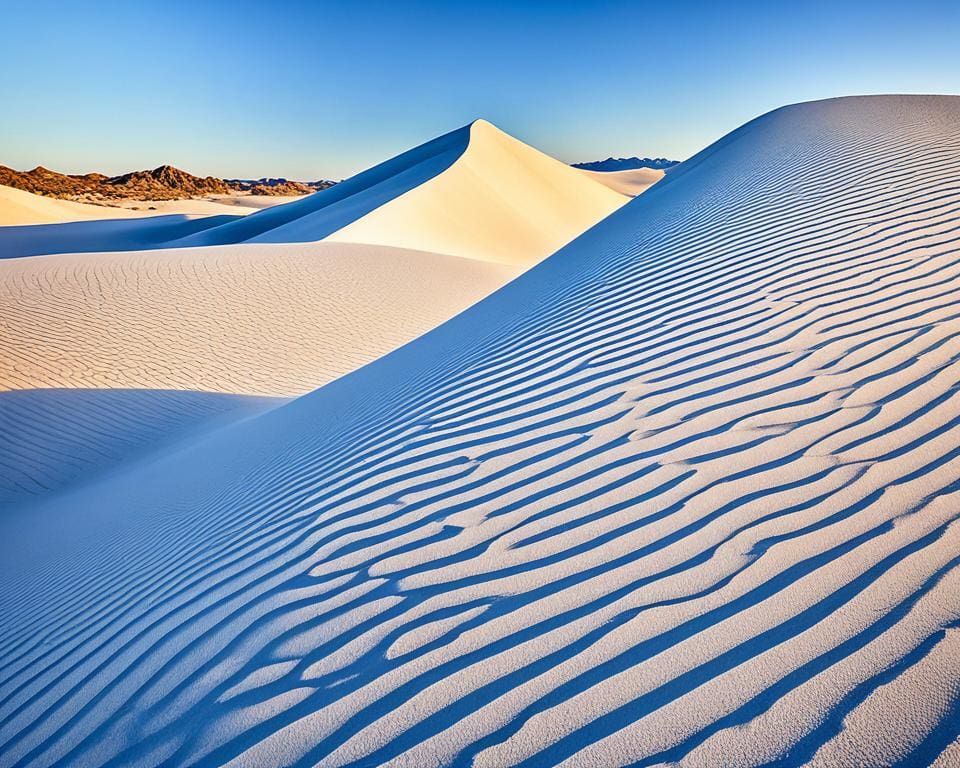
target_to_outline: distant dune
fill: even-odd
[[[379,244],[527,267],[543,259],[627,202],[628,197],[514,139],[482,119],[439,138],[311,197],[184,238],[179,245],[317,241]]]
[[[278,408],[194,435],[88,483],[0,517],[0,765],[502,766],[954,766],[960,756],[960,311],[960,188],[960,97],[843,98],[785,107],[752,121],[689,159],[650,189],[490,296],[401,348]],[[288,246],[296,261],[283,268],[270,245],[208,251],[225,259],[208,278],[196,250],[136,254],[140,264],[170,258],[171,285],[238,283],[265,297],[252,261],[284,270],[276,312],[293,297],[310,251]],[[345,188],[365,215],[452,169],[468,149],[460,132]],[[252,238],[289,223],[305,237],[312,226],[303,201],[225,225]],[[51,272],[24,258],[27,296],[51,296],[84,259],[72,256]],[[196,355],[225,355],[242,321],[226,287],[220,335]],[[325,238],[351,217],[331,205],[313,211]],[[78,282],[107,281],[124,260],[103,255]],[[439,257],[410,256],[432,264],[409,289],[426,305]],[[191,326],[172,301],[160,323],[174,336]],[[482,125],[494,151],[514,157],[510,144]],[[51,324],[47,335],[70,350],[70,329]],[[452,189],[463,189],[469,173],[452,172]],[[289,334],[318,332],[284,322]],[[484,255],[503,253],[484,239]]]
[[[114,216],[118,218],[128,218],[137,215],[132,212],[119,210],[115,212],[104,207],[48,198],[10,187],[0,185],[0,226],[31,224],[44,224],[94,220]]]
[[[659,169],[647,168],[613,171],[602,171],[580,170],[590,178],[624,195],[634,197],[644,192],[664,177],[665,172]]]
[[[627,202],[626,198],[599,184],[588,183],[575,170],[505,134],[487,121],[479,120],[470,125],[470,141],[461,155],[429,184],[425,184],[337,230],[326,239],[338,242],[379,242],[526,267],[546,257]]]
[[[112,226],[101,223],[106,220],[142,219],[164,215],[197,216],[229,215],[236,216],[290,201],[286,196],[268,197],[248,195],[233,195],[203,199],[186,199],[154,201],[133,201],[121,200],[109,205],[95,205],[47,197],[0,185],[0,227],[25,226],[99,221],[95,228],[73,229],[20,230],[19,234],[5,229],[0,236],[0,258],[31,254],[39,247],[39,252],[50,252],[45,242],[76,241],[84,251],[85,239],[83,235],[76,239],[73,233],[84,231],[99,233],[95,239],[101,246],[112,247],[114,243],[110,236],[102,236]],[[146,221],[139,224],[128,223],[119,227],[119,232],[150,226]],[[53,246],[54,252],[62,246]]]

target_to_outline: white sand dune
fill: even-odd
[[[332,242],[376,244],[437,253],[527,267],[548,256],[627,202],[628,197],[515,139],[484,120],[479,120],[401,155],[337,185],[303,199],[183,239],[181,245],[251,242],[299,242],[325,240]]]
[[[172,200],[143,201],[131,200],[120,201],[116,204],[122,209],[134,210],[140,215],[185,214],[194,216],[229,215],[245,214],[304,198],[301,196],[262,196],[238,194],[236,195],[220,195],[201,198],[192,198]]]
[[[598,182],[626,196],[635,197],[644,192],[664,177],[665,173],[664,169],[644,168],[615,171],[596,171],[585,169],[578,169],[581,173]]]
[[[6,186],[0,185],[0,226],[21,226],[99,220],[139,218],[175,214],[195,216],[229,215],[236,216],[296,200],[301,197],[238,195],[189,199],[154,201],[119,201],[114,205],[100,205],[81,203],[47,197]]]
[[[111,217],[128,218],[136,216],[136,212],[110,209],[101,206],[85,204],[45,197],[11,187],[0,185],[0,226],[27,225],[86,221]]]
[[[527,267],[551,254],[627,202],[627,197],[583,177],[578,171],[514,139],[486,121],[479,120],[469,125],[470,140],[462,156],[430,182],[411,190],[327,236],[328,241],[387,244]],[[257,239],[298,238],[292,223]],[[307,220],[297,224],[309,227]]]
[[[626,203],[629,197],[513,138],[481,119],[396,157],[318,193],[256,211],[206,200],[174,201],[166,207],[156,203],[163,213],[214,213],[227,215],[200,219],[167,215],[138,221],[0,230],[0,257],[78,252],[253,243],[337,242],[382,245],[527,267],[545,258]],[[243,219],[229,214],[248,213]]]
[[[766,114],[716,143],[556,254],[444,325],[392,353],[291,403],[199,437],[96,483],[0,518],[0,765],[514,766],[727,765],[951,765],[960,728],[960,416],[960,244],[960,97],[865,97],[801,104]]]

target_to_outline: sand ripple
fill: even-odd
[[[782,109],[749,124],[689,161],[576,242],[448,324],[383,359],[291,404],[217,433],[144,469],[37,510],[33,522],[2,521],[9,556],[0,568],[0,765],[603,765],[901,765],[952,764],[960,719],[960,437],[957,395],[960,369],[960,98],[886,97],[821,102]],[[53,533],[40,546],[29,535],[45,522]]]

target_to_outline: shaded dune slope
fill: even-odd
[[[511,267],[442,255],[379,246],[323,243],[192,248],[130,253],[64,254],[0,261],[0,434],[10,435],[0,443],[0,506],[4,507],[91,477],[151,446],[160,449],[177,435],[186,436],[215,426],[226,413],[235,417],[273,406],[353,370],[436,326],[516,276]]]
[[[126,217],[121,209],[103,208],[102,219],[49,225],[31,225],[0,227],[0,259],[7,260],[23,257],[67,253],[88,253],[102,251],[130,251],[168,247],[169,242],[197,232],[243,218],[244,216],[227,214],[207,216],[195,216],[183,214],[171,214],[142,217]],[[114,215],[114,209],[122,212]]]
[[[246,218],[182,240],[178,245],[206,245],[236,243],[258,239],[267,242],[299,242],[320,240],[338,229],[436,176],[455,162],[465,152],[470,140],[470,126],[465,126],[399,155],[334,186],[299,200],[259,212]],[[296,221],[299,227],[288,227]]]
[[[157,451],[170,449],[179,442],[224,423],[262,412],[283,403],[285,399],[183,390],[64,388],[37,388],[4,390],[0,388],[0,507],[5,515],[18,506],[33,503],[38,496],[57,491],[67,486],[96,480],[103,473]]]
[[[0,523],[0,613],[0,764],[152,765],[156,764],[569,766],[687,764],[843,764],[922,765],[953,760],[960,716],[960,457],[957,409],[960,323],[960,98],[875,96],[818,102],[779,109],[730,134],[545,262],[427,336],[284,407],[212,434],[168,457]],[[33,532],[46,523],[52,533],[40,543]]]

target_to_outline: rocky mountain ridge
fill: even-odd
[[[313,182],[290,181],[286,179],[226,180],[210,176],[199,177],[170,165],[163,165],[151,170],[136,171],[113,177],[98,173],[80,174],[64,174],[39,166],[29,171],[18,171],[0,164],[0,184],[40,195],[83,202],[100,202],[122,200],[167,200],[238,193],[258,195],[304,195],[332,186],[335,182],[324,180]]]
[[[623,158],[616,158],[610,157],[605,160],[571,164],[576,168],[595,171],[612,171],[631,170],[643,168],[650,168],[664,170],[677,165],[679,161],[662,158],[641,158],[637,157]]]

